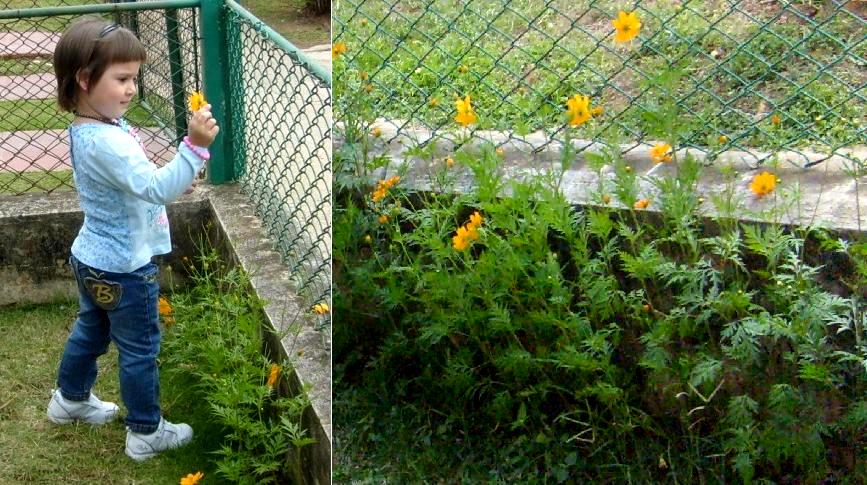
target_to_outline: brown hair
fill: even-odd
[[[80,88],[76,76],[80,73],[88,79],[88,86],[93,87],[111,64],[137,61],[146,62],[146,51],[140,40],[129,30],[106,21],[98,17],[84,17],[71,25],[61,37],[54,52],[53,61],[57,82],[58,104],[63,111],[71,111],[76,107]]]

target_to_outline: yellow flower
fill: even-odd
[[[460,67],[459,65],[458,71],[461,73],[466,73],[470,70],[469,69],[466,65],[461,65]]]
[[[202,92],[198,91],[191,94],[188,99],[188,104],[191,111],[195,112],[197,111],[207,104],[204,96]]]
[[[370,243],[372,240],[371,236],[368,234],[366,235],[365,235],[363,239],[365,243]],[[314,309],[315,311],[315,306]]]
[[[453,166],[455,162],[453,158],[449,157],[447,158],[446,158],[445,162],[448,168]]]
[[[496,154],[500,157],[504,157],[505,153],[505,151],[502,147],[498,147],[496,150]]]
[[[642,24],[639,20],[636,13],[634,12],[627,13],[623,11],[620,11],[617,19],[611,21],[616,31],[615,36],[615,41],[619,43],[627,42],[637,36]]]
[[[469,245],[470,239],[469,232],[465,226],[461,226],[463,227],[458,228],[457,232],[455,236],[453,236],[453,247],[458,251],[463,251],[467,249]]]
[[[609,204],[611,200],[611,199],[610,195],[606,194],[605,194],[602,196],[602,200],[604,204]]]
[[[484,220],[483,216],[476,210],[470,217],[470,221],[463,226],[459,227],[455,235],[452,239],[454,248],[459,251],[463,251],[469,247],[469,243],[480,238],[478,227],[480,227]]]
[[[267,382],[267,386],[272,389],[277,382],[279,378],[281,371],[281,367],[277,364],[272,364],[270,369],[269,376]]]
[[[342,42],[335,42],[332,47],[332,59],[335,59],[348,50],[346,44]]]
[[[158,303],[159,308],[158,309],[159,314],[163,316],[170,315],[172,314],[172,308],[170,303],[166,297],[160,296]]]
[[[459,236],[461,235],[456,235],[452,237],[453,242],[453,246],[455,250],[459,251],[463,251],[467,249],[469,245],[469,241],[464,237]]]
[[[577,126],[583,124],[591,119],[591,115],[589,106],[590,102],[589,97],[577,94],[567,100],[567,113],[569,117],[569,124],[572,126]]]
[[[320,315],[324,315],[328,313],[329,311],[329,306],[325,303],[319,303],[313,306],[313,311],[318,314]],[[367,235],[365,240],[369,241],[370,237],[371,236]]]
[[[665,142],[661,144],[657,144],[650,149],[650,153],[651,157],[655,163],[667,162],[672,160],[671,150],[671,146]]]
[[[720,144],[724,144],[728,141],[728,137],[725,135],[721,135],[718,137],[718,141]]]
[[[367,72],[365,71],[359,71],[358,74],[358,76],[360,80],[364,80],[368,79],[369,76]]]
[[[780,116],[776,114],[773,114],[771,117],[771,123],[774,125],[780,125],[782,121]]]
[[[180,479],[180,485],[196,485],[203,478],[204,474],[203,472],[198,472],[194,474],[189,474],[184,477]]]
[[[604,112],[604,107],[599,106],[591,109],[590,110],[590,114],[593,116],[599,116],[603,114]]]
[[[173,315],[173,310],[171,305],[167,298],[160,296],[158,299],[158,313],[163,319],[165,325],[170,326],[175,323],[175,319]]]
[[[387,194],[389,189],[399,182],[400,178],[399,176],[394,176],[390,178],[382,180],[377,183],[377,187],[372,196],[373,202],[378,202],[385,198]]]
[[[433,97],[429,99],[428,105],[431,107],[436,107],[439,103],[440,102],[438,98],[434,97]]]
[[[634,203],[634,208],[637,209],[644,209],[649,206],[651,200],[647,199],[640,199]]]
[[[484,219],[478,211],[475,211],[470,217],[470,222],[469,220],[468,226],[475,227],[475,228],[480,227]]]
[[[775,188],[777,181],[776,176],[770,172],[764,171],[754,177],[749,187],[758,197],[762,197],[772,192]]]
[[[372,92],[373,90],[374,89],[372,84],[368,83],[367,83],[363,85],[363,90],[368,94]]]
[[[456,109],[458,113],[455,117],[455,121],[465,127],[476,122],[477,117],[471,103],[471,98],[467,94],[463,100],[458,98],[455,102]]]
[[[389,217],[386,215],[381,215],[380,217],[379,215],[378,222],[381,224],[385,224],[389,222]]]
[[[379,137],[382,135],[382,131],[380,127],[374,127],[371,132],[371,135],[374,137]]]

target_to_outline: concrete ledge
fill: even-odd
[[[330,484],[332,424],[331,415],[331,383],[330,336],[316,329],[305,304],[299,299],[290,279],[288,270],[271,244],[248,198],[235,185],[215,186],[200,185],[196,191],[167,207],[172,233],[172,253],[159,258],[161,284],[165,287],[184,283],[181,260],[183,256],[191,257],[198,253],[196,246],[201,241],[208,241],[221,252],[227,261],[239,265],[250,275],[252,287],[265,302],[264,317],[282,339],[270,338],[270,352],[294,362],[294,373],[289,376],[291,392],[298,392],[305,387],[312,403],[303,416],[305,427],[317,443],[303,450],[302,457],[305,484]],[[76,297],[75,283],[68,266],[69,249],[83,221],[75,192],[59,192],[52,194],[30,194],[0,197],[0,306],[15,303],[41,303]]]
[[[723,152],[703,170],[696,190],[708,200],[701,213],[706,216],[717,216],[709,197],[733,186],[736,197],[742,200],[740,218],[761,221],[761,213],[771,207],[782,191],[797,188],[801,199],[778,222],[786,224],[811,225],[845,231],[863,232],[867,226],[867,193],[860,186],[866,182],[863,177],[853,177],[849,172],[854,166],[853,158],[867,165],[867,145],[838,149],[834,154],[823,154],[808,150],[771,153],[736,151]],[[443,159],[453,154],[460,135],[453,133],[432,133],[425,129],[413,128],[398,120],[379,120],[376,124],[382,131],[381,137],[373,140],[373,156],[384,155],[390,158],[390,164],[378,173],[377,177],[394,174],[401,166],[407,166],[409,172],[400,185],[418,190],[433,190],[437,172],[444,167]],[[559,170],[563,144],[540,133],[518,136],[508,132],[476,131],[472,140],[460,150],[477,149],[485,139],[504,149],[501,171],[507,179],[519,180],[555,169]],[[655,164],[648,153],[652,145],[632,143],[620,146],[623,159],[628,162],[639,179],[639,197],[652,200],[648,212],[659,208],[652,203],[659,193],[654,180],[674,176],[678,168],[672,163]],[[600,205],[601,201],[589,197],[599,187],[600,177],[589,166],[583,154],[579,153],[571,167],[564,174],[560,187],[567,200],[576,205]],[[777,192],[759,199],[748,188],[752,177],[764,170],[772,171],[780,180]],[[457,181],[456,191],[466,191],[474,184],[470,172],[456,167],[451,170]],[[433,143],[432,159],[423,159],[411,154],[408,150],[423,143]],[[601,153],[603,145],[584,140],[572,140],[573,146],[591,153]],[[706,160],[707,153],[694,149],[678,151],[677,157],[681,159],[688,153],[700,161]],[[607,166],[602,169],[602,178],[609,182],[614,179],[613,167]],[[334,145],[338,146],[344,141],[337,135]],[[805,169],[808,163],[820,160],[819,164]],[[734,180],[727,182],[726,172],[730,172]],[[767,161],[773,158],[778,161],[775,167]]]

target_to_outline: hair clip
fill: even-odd
[[[120,27],[118,24],[114,23],[105,27],[100,33],[98,38],[102,38],[106,36],[106,35],[119,28]]]

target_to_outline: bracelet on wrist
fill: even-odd
[[[185,136],[183,140],[184,144],[197,156],[202,159],[206,161],[210,159],[210,154],[207,148],[201,147],[193,144],[190,140],[189,136]]]

